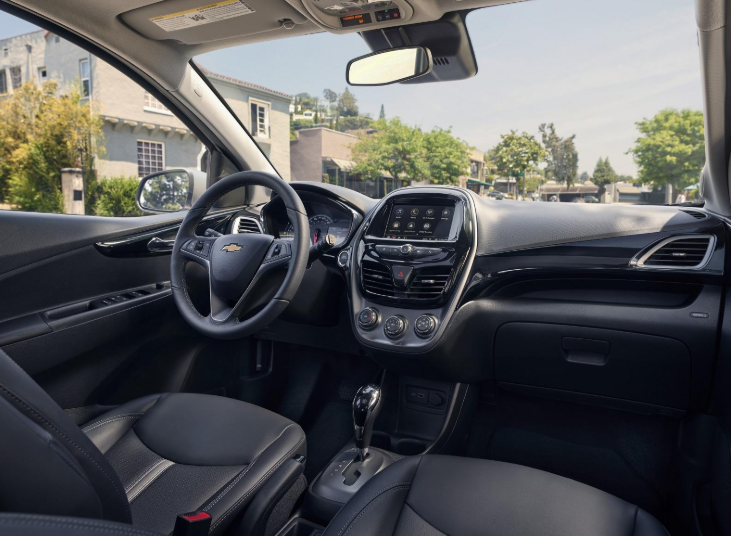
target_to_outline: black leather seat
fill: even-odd
[[[93,518],[130,524],[164,533],[172,531],[177,514],[202,510],[212,515],[212,534],[220,533],[249,504],[256,493],[284,462],[306,452],[305,435],[298,425],[265,409],[227,398],[193,394],[170,394],[145,397],[123,405],[85,425],[82,431],[48,395],[4,353],[0,351],[0,507],[3,511]]]
[[[442,456],[408,457],[391,465],[368,482],[339,512],[329,525],[323,536],[442,536],[446,534],[453,536],[659,536],[668,535],[661,524],[647,512],[618,498],[581,483],[535,469],[501,462]]]

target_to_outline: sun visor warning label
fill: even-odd
[[[240,0],[223,0],[218,2],[188,10],[161,16],[151,18],[150,20],[165,31],[170,32],[198,26],[249,14],[254,13],[253,9],[245,3]]]

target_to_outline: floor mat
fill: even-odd
[[[678,421],[663,417],[643,415],[499,391],[496,399],[480,403],[472,424],[467,452],[468,456],[510,462],[540,469],[582,482],[617,496],[641,507],[662,520],[665,514],[672,482],[670,473],[673,447],[678,429]]]

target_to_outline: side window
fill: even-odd
[[[269,125],[269,107],[268,103],[259,102],[255,101],[251,101],[250,108],[251,106],[251,132],[252,136],[257,137],[270,138]]]
[[[12,66],[10,69],[12,83],[12,87],[14,90],[19,88],[22,84],[22,75],[20,66]]]
[[[0,127],[0,209],[34,212],[46,212],[103,216],[141,216],[135,197],[140,179],[152,173],[176,169],[198,171],[206,148],[193,132],[153,95],[107,63],[68,41],[0,11]]]

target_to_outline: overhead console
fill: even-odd
[[[414,14],[414,10],[406,0],[301,0],[301,4],[316,21],[331,31],[342,32],[355,30],[360,31],[399,25],[409,21]],[[292,4],[295,0],[289,0]]]
[[[465,283],[474,257],[475,231],[474,209],[470,195],[456,188],[437,187],[396,191],[382,200],[353,242],[353,246],[339,255],[337,262],[350,273],[352,318],[356,336],[365,344],[388,350],[420,352],[427,350],[437,342],[449,321]]]

